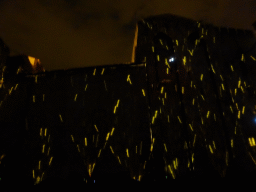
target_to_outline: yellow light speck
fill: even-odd
[[[114,152],[111,146],[110,147],[110,148],[113,154],[114,154]]]
[[[211,63],[212,70],[215,74],[215,71],[212,64]]]
[[[15,90],[16,90],[18,85],[17,83],[14,89]]]
[[[211,145],[209,145],[209,147],[212,154],[213,152],[213,151],[211,147]]]
[[[182,123],[180,118],[181,117],[177,116],[180,122],[181,123]]]
[[[101,74],[102,75],[103,75],[105,68],[103,68]]]
[[[193,51],[193,48],[190,52],[190,50],[188,50],[191,56],[193,56],[194,49]]]
[[[203,74],[201,74],[201,82],[203,78]]]
[[[242,114],[244,114],[245,106],[243,106],[243,109]]]
[[[33,169],[33,178],[35,178],[35,174]]]
[[[78,93],[77,95],[76,93],[74,100],[75,101],[76,101]]]
[[[39,169],[40,171],[40,167],[41,161],[39,161]]]
[[[85,88],[85,92],[86,91],[88,84],[87,84]]]
[[[47,133],[47,127],[45,130],[45,137]]]
[[[183,64],[186,65],[186,56],[184,56],[183,60]]]
[[[240,119],[240,111],[238,111],[238,119]]]
[[[154,124],[154,121],[155,117],[153,116],[152,120],[152,124]]]
[[[235,89],[235,96],[237,92],[237,89]]]
[[[244,94],[244,90],[242,86],[241,85],[241,89]]]
[[[164,142],[165,150],[167,153],[167,148],[165,143]]]
[[[214,148],[216,149],[215,142],[213,141]]]
[[[130,78],[130,73],[127,78],[127,83],[129,80],[130,84],[132,84]]]
[[[184,94],[184,87],[182,87],[182,94]]]
[[[234,71],[232,64],[231,66],[231,70]]]
[[[158,111],[157,109],[155,112],[155,119],[157,117]]]
[[[121,165],[121,162],[119,156],[117,156],[119,162]]]
[[[109,136],[110,133],[108,133],[106,137],[106,142],[108,140]]]
[[[49,147],[48,151],[47,156],[49,155],[50,147]]]
[[[241,61],[245,61],[244,54],[242,54],[242,56]]]
[[[176,40],[176,43],[178,47],[178,40]]]
[[[101,150],[100,148],[99,152],[98,157],[100,156]]]
[[[96,69],[95,67],[93,75],[95,75],[96,71]]]
[[[128,159],[129,158],[129,154],[128,149],[126,149],[127,155]]]
[[[175,179],[175,176],[170,165],[168,165],[168,167],[172,175],[173,179]]]
[[[73,135],[72,134],[71,136],[73,143],[74,141]]]
[[[203,123],[203,118],[201,117],[202,125]]]
[[[163,93],[164,87],[162,87],[161,90],[161,95]]]
[[[165,100],[167,96],[167,95],[166,91],[165,94]]]
[[[157,57],[158,62],[160,59],[158,54]]]
[[[154,52],[154,46],[152,46],[152,52]]]
[[[185,141],[184,145],[184,149],[188,149],[187,142]]]
[[[231,146],[233,149],[233,139],[231,139]]]
[[[215,44],[215,37],[213,37],[213,41]]]
[[[224,87],[223,83],[222,85],[222,89],[225,90]]]
[[[40,136],[42,136],[42,127],[40,130]]]
[[[43,145],[42,153],[44,153],[44,151],[45,145]]]
[[[96,125],[94,125],[95,128],[97,132],[99,132]]]
[[[60,114],[59,115],[61,122],[63,122],[62,117]]]
[[[53,158],[52,156],[49,163],[49,165],[50,165]]]
[[[255,62],[256,60],[252,55],[251,57]]]
[[[207,115],[207,119],[209,116],[210,110],[209,112],[208,110]]]
[[[190,123],[189,125],[190,127],[193,132],[193,130],[192,125]]]
[[[204,101],[204,98],[202,94],[201,96],[203,99]]]
[[[196,135],[195,133],[193,145],[194,146],[196,139]]]
[[[143,88],[142,91],[144,97],[145,95],[144,89]]]
[[[232,106],[230,105],[231,112],[233,113]]]
[[[167,72],[168,75],[169,73],[169,68],[166,68]]]
[[[252,136],[251,140],[252,142],[252,146],[255,146],[255,140]]]
[[[167,58],[165,58],[165,63],[168,67],[169,69],[170,67],[170,66],[167,60]]]
[[[113,127],[111,132],[111,136],[112,136],[115,128]]]
[[[87,138],[85,136],[85,146],[87,146]]]

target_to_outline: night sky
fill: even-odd
[[[11,49],[11,56],[22,54],[29,55],[40,59],[43,66],[48,71],[60,69],[86,67],[131,62],[132,49],[136,24],[141,19],[149,16],[169,13],[184,17],[209,23],[219,26],[253,30],[252,24],[255,20],[256,4],[256,0],[249,0],[245,1],[237,0],[181,0],[177,1],[171,0],[125,0],[121,1],[115,0],[107,1],[55,0],[57,1],[43,0],[0,0],[0,36],[6,44]]]

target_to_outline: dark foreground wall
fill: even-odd
[[[113,66],[60,71],[28,76],[18,75],[15,84],[16,89],[7,94],[7,83],[5,89],[2,89],[2,94],[6,96],[1,105],[0,115],[2,138],[2,153],[6,154],[6,169],[10,170],[8,178],[17,178],[16,172],[33,179],[36,185],[46,178],[57,177],[64,179],[71,179],[72,173],[79,173],[84,179],[90,175],[99,178],[103,175],[107,176],[111,171],[112,175],[121,171],[127,171],[135,180],[144,175],[144,167],[149,159],[151,142],[149,125],[148,94],[146,83],[146,70],[145,65],[121,65]],[[8,159],[13,159],[12,164]]]

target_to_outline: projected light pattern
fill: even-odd
[[[81,170],[85,169],[89,176],[93,176],[97,166],[105,157],[114,157],[113,165],[117,167],[122,167],[129,171],[132,178],[139,181],[149,172],[156,169],[164,170],[169,178],[175,179],[190,172],[200,172],[207,173],[211,166],[223,177],[231,163],[238,164],[246,169],[253,169],[256,163],[255,140],[255,85],[256,61],[255,48],[251,48],[255,41],[250,32],[232,29],[218,28],[189,20],[168,16],[160,16],[143,20],[138,23],[133,55],[136,65],[120,65],[49,72],[25,76],[19,72],[7,81],[5,79],[5,66],[1,63],[0,98],[0,118],[2,122],[10,122],[14,121],[22,124],[25,118],[28,137],[25,142],[24,157],[29,160],[27,164],[29,176],[34,179],[34,184],[38,184],[43,180],[53,175],[68,175],[65,168],[69,164],[75,163]],[[1,160],[8,157],[8,153],[1,152]],[[148,165],[155,160],[153,168]],[[17,142],[17,149],[22,147]]]
[[[255,40],[250,31],[246,31],[231,29],[219,28],[207,25],[203,25],[199,22],[168,15],[164,15],[145,19],[138,23],[137,41],[134,48],[137,62],[147,61],[150,82],[152,86],[152,104],[151,113],[155,115],[152,120],[153,135],[162,147],[165,163],[165,171],[173,178],[193,170],[202,170],[202,162],[210,162],[223,178],[230,162],[237,159],[247,169],[254,167],[256,155],[254,151],[253,144],[248,142],[246,138],[255,136],[254,125],[250,122],[255,119],[250,108],[255,104],[255,92],[249,94],[248,88],[255,90],[255,58],[255,49],[251,48]],[[207,151],[208,155],[204,157],[202,151]],[[240,152],[246,150],[246,155]],[[176,60],[171,59],[175,54]],[[242,51],[246,48],[249,52]],[[240,39],[246,39],[243,43]]]
[[[128,66],[124,67],[91,68],[85,69],[81,72],[70,71],[55,73],[51,76],[44,75],[32,75],[28,77],[26,84],[31,91],[31,95],[28,96],[31,107],[28,116],[28,121],[30,125],[29,130],[38,132],[40,129],[40,136],[42,143],[38,140],[36,145],[41,147],[42,156],[34,166],[33,175],[36,185],[46,176],[50,169],[58,164],[54,157],[62,140],[67,140],[70,144],[80,155],[83,161],[89,176],[92,176],[95,167],[103,152],[116,156],[116,163],[127,168],[130,172],[132,178],[140,180],[143,176],[145,167],[153,147],[153,141],[147,138],[152,137],[149,128],[149,121],[148,102],[146,80],[146,65],[132,67]],[[44,135],[49,134],[48,138]]]

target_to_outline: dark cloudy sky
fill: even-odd
[[[139,19],[149,16],[169,13],[197,20],[202,20],[220,26],[248,29],[252,29],[251,25],[256,19],[256,0],[150,0],[81,0],[0,0],[0,36],[9,47],[12,55],[23,53],[40,59],[46,70],[54,70],[66,68],[72,68],[123,63],[131,61],[132,49],[136,23]]]

